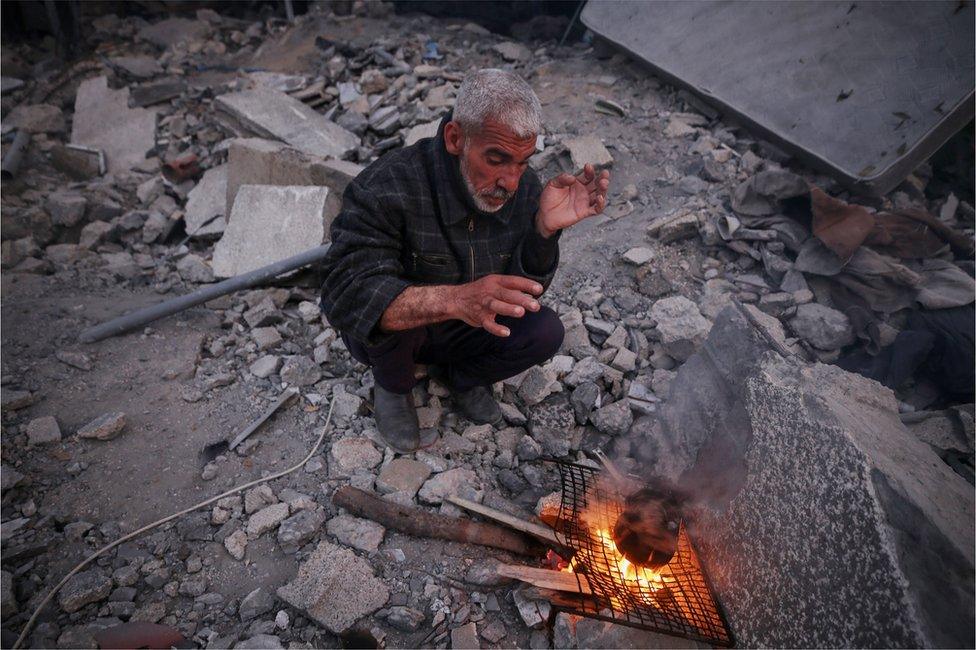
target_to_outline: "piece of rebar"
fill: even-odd
[[[31,133],[21,128],[17,133],[10,148],[0,164],[0,172],[3,180],[9,180],[15,177],[21,163],[28,144],[31,139]]]
[[[331,244],[325,244],[294,256],[200,289],[189,294],[159,303],[103,323],[83,331],[78,338],[82,343],[90,343],[127,332],[159,319],[185,310],[224,295],[254,286],[283,274],[324,259]]]

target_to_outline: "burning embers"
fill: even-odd
[[[562,498],[558,513],[544,513],[543,519],[552,525],[560,543],[573,552],[568,562],[551,552],[550,562],[563,573],[571,573],[577,583],[576,598],[569,607],[563,602],[553,604],[573,613],[617,622],[658,632],[686,637],[716,645],[731,645],[733,641],[722,614],[707,583],[685,527],[681,524],[678,500],[665,490],[640,484],[613,471],[601,473],[592,468],[573,464],[557,463],[562,481]]]

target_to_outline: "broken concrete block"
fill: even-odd
[[[187,282],[200,283],[208,283],[214,281],[214,274],[212,269],[203,258],[194,254],[188,254],[178,261],[176,267],[177,271],[182,279]]]
[[[613,163],[613,158],[600,139],[595,134],[568,139],[563,142],[569,152],[574,170],[581,170],[585,164],[591,164],[598,169],[610,167]]]
[[[429,122],[412,126],[407,132],[405,137],[404,146],[409,146],[422,139],[435,137],[439,128],[440,120],[434,120]]]
[[[132,76],[143,79],[147,79],[163,73],[163,69],[157,58],[146,56],[124,56],[120,57],[114,57],[109,59],[110,64],[122,70]]]
[[[251,135],[264,138],[276,139],[310,155],[326,158],[348,158],[360,144],[360,140],[356,135],[341,127],[296,99],[284,93],[259,87],[254,89],[220,96],[215,99],[214,105],[221,120],[242,136]]]
[[[701,558],[739,644],[745,647],[972,647],[974,642],[974,496],[972,486],[902,425],[894,392],[876,382],[829,365],[799,363],[775,355],[765,337],[733,306],[721,311],[703,348],[677,371],[668,400],[658,412],[657,429],[646,427],[641,439],[650,449],[639,457],[647,474],[692,479],[685,485],[702,487],[700,477],[708,476],[707,493],[696,496],[716,506],[696,521],[696,540]],[[678,463],[665,472],[659,463]]]
[[[657,328],[661,336],[661,341],[667,354],[678,360],[684,360],[691,356],[704,341],[712,325],[702,315],[695,303],[681,296],[675,296],[658,300],[650,309],[650,315],[657,323]]]
[[[122,432],[126,425],[125,414],[121,412],[115,412],[103,415],[90,422],[77,431],[78,437],[102,440],[109,440],[114,438]]]
[[[414,496],[431,474],[431,470],[429,466],[417,460],[402,457],[395,459],[382,468],[376,482],[376,487],[379,492],[386,494],[396,492],[405,492]]]
[[[361,618],[370,614],[384,605],[390,596],[385,584],[375,576],[369,563],[349,550],[323,540],[300,567],[294,580],[277,590],[277,595],[292,606],[306,613],[309,617],[336,634],[342,633]]]
[[[362,171],[363,167],[352,162],[339,160],[327,160],[309,155],[279,142],[258,138],[240,138],[231,142],[228,152],[228,166],[226,186],[226,215],[230,215],[237,193],[242,185],[304,186],[308,185],[329,187],[330,192],[326,202],[325,222],[324,226],[327,233],[332,220],[341,209],[341,197],[349,182]]]
[[[462,626],[456,627],[451,630],[451,648],[460,650],[462,649],[469,650],[474,649],[476,650],[481,648],[476,626],[476,622],[470,622]]]
[[[139,108],[129,109],[129,90],[125,88],[118,90],[109,89],[106,76],[100,76],[83,81],[79,87],[76,95],[71,138],[71,143],[101,149],[105,154],[108,171],[114,173],[127,171],[145,159],[147,152],[155,146],[156,113],[153,109]]]
[[[851,344],[856,340],[850,320],[844,313],[818,303],[806,303],[798,306],[794,317],[789,320],[789,325],[793,332],[817,348],[826,351],[835,350]]]
[[[624,261],[635,266],[640,266],[647,263],[654,258],[654,252],[646,247],[634,247],[625,252],[622,257]]]
[[[327,532],[343,544],[368,553],[375,553],[382,542],[386,529],[381,525],[368,519],[364,519],[345,514],[341,514],[327,521],[326,526]]]
[[[206,171],[195,187],[188,193],[184,216],[187,235],[197,238],[211,238],[223,233],[225,225],[227,184],[228,172],[228,165],[220,165]],[[204,225],[210,219],[214,220]]]
[[[45,207],[50,215],[53,224],[68,227],[74,226],[83,220],[88,201],[81,193],[67,192],[57,192],[48,196]]]
[[[287,503],[277,503],[266,507],[253,514],[249,519],[246,526],[246,532],[249,538],[253,539],[268,531],[276,529],[280,523],[288,517],[289,513],[289,507]]]
[[[320,245],[325,239],[324,211],[329,191],[326,187],[246,185],[240,188],[223,236],[215,246],[212,263],[214,274],[221,278],[232,277],[293,256]]]

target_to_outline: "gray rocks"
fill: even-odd
[[[295,579],[277,590],[278,596],[291,605],[304,612],[311,618],[335,634],[343,632],[359,619],[375,611],[386,603],[389,597],[389,592],[385,584],[374,576],[372,568],[367,561],[357,556],[351,551],[327,542],[323,541],[301,566]]]
[[[186,230],[189,235],[196,238],[216,237],[224,231],[225,224],[228,165],[221,165],[207,170],[197,184],[188,194],[184,217],[186,225]]]
[[[126,423],[125,414],[121,412],[116,412],[103,415],[90,422],[77,431],[78,437],[87,439],[108,440],[115,438],[124,430]]]
[[[438,474],[426,481],[418,493],[418,497],[422,502],[435,505],[441,503],[445,497],[459,495],[463,488],[471,488],[480,484],[477,474],[472,470],[464,468],[456,468]]]
[[[330,454],[331,458],[330,467],[335,473],[344,475],[353,473],[362,469],[371,469],[377,466],[383,459],[383,455],[372,442],[365,438],[343,438],[333,443]]]
[[[425,463],[402,457],[395,459],[383,467],[376,481],[376,487],[378,491],[385,494],[397,492],[401,492],[414,496],[431,474],[431,469]]]
[[[62,609],[68,613],[78,611],[86,605],[104,600],[111,593],[113,584],[111,578],[103,574],[96,568],[76,574],[68,581],[58,594],[58,602]]]
[[[525,373],[517,394],[523,400],[526,405],[531,406],[539,403],[553,392],[553,384],[556,380],[556,376],[542,367],[534,366]]]
[[[271,611],[275,605],[275,597],[260,587],[249,593],[246,597],[242,599],[238,609],[238,616],[242,622],[247,622]]]
[[[282,342],[282,337],[274,327],[259,327],[252,330],[251,335],[256,344],[259,351],[264,351],[273,348]]]
[[[58,424],[56,420],[53,416],[46,416],[32,420],[27,426],[26,432],[28,439],[28,444],[32,445],[38,445],[56,442],[60,442],[61,438],[61,432]]]
[[[283,552],[290,554],[296,552],[318,532],[325,520],[325,514],[320,508],[308,510],[302,510],[281,522],[278,529],[277,538]]]
[[[214,272],[210,265],[202,258],[195,254],[188,254],[178,261],[176,268],[180,276],[185,282],[200,283],[209,283],[214,281]]]
[[[619,401],[602,407],[591,414],[591,419],[594,425],[601,432],[609,435],[620,436],[625,435],[629,430],[633,422],[633,417],[627,400],[621,400]]]
[[[661,341],[668,355],[682,361],[690,357],[705,339],[710,329],[711,325],[701,314],[696,304],[681,296],[659,299],[651,308],[650,315],[657,323],[657,329],[661,336]]]
[[[622,259],[629,264],[636,266],[641,266],[651,261],[654,257],[653,251],[645,247],[636,247],[630,249],[623,254]]]
[[[594,135],[586,135],[567,139],[563,143],[569,152],[574,169],[582,169],[585,164],[591,164],[598,169],[613,166],[613,157],[598,137]]]
[[[326,522],[326,531],[344,544],[368,553],[376,552],[385,535],[385,527],[373,521],[347,515],[339,515]]]
[[[796,315],[788,321],[790,328],[799,336],[818,349],[829,351],[838,349],[853,343],[855,338],[850,321],[846,315],[841,312],[817,303],[809,303],[796,306]]]
[[[289,516],[289,506],[285,503],[278,503],[266,507],[252,515],[247,523],[246,530],[248,537],[252,539],[257,537],[266,532],[274,529]]]
[[[83,195],[69,192],[60,192],[49,195],[45,207],[50,215],[53,224],[68,227],[74,226],[83,220],[87,204],[87,200]]]
[[[246,532],[243,530],[237,530],[226,537],[223,542],[225,547],[229,554],[237,560],[242,560],[245,556],[248,539]]]
[[[5,388],[0,391],[0,409],[4,412],[19,410],[27,407],[34,403],[34,395],[28,391],[13,390]]]
[[[249,367],[249,372],[259,378],[266,378],[276,373],[281,366],[282,361],[279,356],[271,355],[266,355],[261,357],[257,360]]]
[[[475,622],[471,622],[451,629],[451,649],[480,649],[480,645]]]
[[[601,394],[599,387],[593,381],[587,381],[579,384],[573,391],[570,397],[570,401],[577,421],[581,425],[586,423],[592,410],[598,406]]]
[[[321,371],[318,365],[311,359],[303,355],[296,355],[287,358],[280,371],[281,380],[292,386],[308,386],[316,383],[321,377]]]
[[[529,428],[533,438],[539,442],[542,447],[544,454],[556,457],[562,457],[567,455],[572,447],[570,442],[575,424],[575,417],[574,410],[569,401],[564,395],[557,395],[550,398],[532,410],[530,415]]]
[[[421,611],[405,606],[396,606],[389,608],[389,613],[387,617],[387,621],[392,627],[405,632],[411,632],[419,630],[425,619],[425,614]]]

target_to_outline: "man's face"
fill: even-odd
[[[445,141],[448,152],[459,156],[461,174],[468,191],[477,207],[484,212],[497,212],[511,199],[517,189],[530,157],[535,151],[536,135],[518,139],[509,128],[488,120],[477,133],[465,134],[454,121],[445,126]]]

